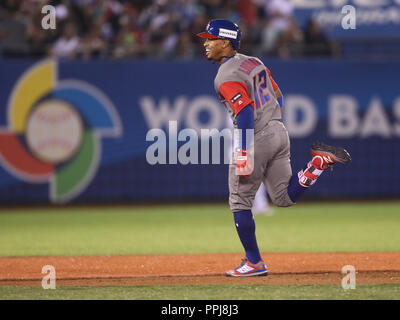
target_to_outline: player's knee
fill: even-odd
[[[289,207],[293,205],[294,203],[285,202],[281,202],[277,201],[279,202],[274,202],[274,204],[278,207]]]
[[[279,207],[288,207],[293,205],[295,203],[291,201],[290,197],[286,194],[282,194],[281,196],[275,197],[271,199],[274,204]]]
[[[239,197],[231,197],[229,200],[229,205],[232,212],[235,212],[245,210],[251,210],[252,208],[252,202],[245,198]]]

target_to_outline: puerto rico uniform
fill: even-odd
[[[238,149],[252,150],[249,154],[252,160],[253,172],[247,177],[236,175],[236,163],[231,163],[229,169],[229,203],[232,213],[244,210],[251,210],[255,195],[261,183],[264,182],[272,201],[279,206],[289,206],[294,203],[289,196],[287,190],[292,173],[290,162],[290,145],[288,133],[284,125],[281,121],[281,107],[275,95],[278,86],[273,79],[269,70],[258,58],[236,53],[233,57],[229,58],[220,66],[214,81],[215,89],[231,118],[235,129],[240,129],[238,121],[240,113],[252,112],[254,135],[254,140],[247,141],[244,131],[242,135],[242,142]],[[234,159],[240,150],[234,150]]]

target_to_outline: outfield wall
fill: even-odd
[[[213,81],[218,66],[205,61],[52,61],[0,60],[0,149],[1,155],[0,178],[0,203],[4,205],[18,203],[87,203],[227,200],[227,164],[181,164],[165,151],[166,164],[150,165],[146,159],[146,150],[156,142],[145,138],[150,129],[161,129],[169,142],[169,121],[176,121],[178,132],[186,128],[200,129],[209,128],[223,129],[227,126],[226,112],[214,92]],[[353,159],[351,165],[335,167],[334,171],[325,173],[305,196],[324,199],[339,198],[379,198],[400,196],[400,80],[400,62],[361,62],[317,60],[287,61],[267,59],[263,59],[281,88],[285,97],[284,120],[291,135],[292,168],[297,171],[310,159],[309,148],[312,141],[318,140],[343,146],[349,150]],[[58,102],[76,111],[81,124],[65,115]],[[36,112],[48,102],[57,104],[52,115],[48,116]],[[78,143],[74,151],[62,153],[74,143]],[[82,130],[81,136],[72,138],[77,129]],[[187,142],[177,142],[177,150]],[[48,157],[54,156],[58,159],[51,162]],[[199,163],[202,157],[199,142]]]

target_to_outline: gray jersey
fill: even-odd
[[[251,103],[254,111],[254,129],[255,135],[266,126],[270,120],[281,120],[281,112],[280,107],[274,92],[277,88],[276,84],[273,80],[268,69],[258,58],[237,53],[236,55],[221,65],[214,81],[215,89],[224,105],[227,109],[233,121],[234,127],[237,128],[236,120],[236,116],[241,109]]]

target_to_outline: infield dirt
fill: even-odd
[[[340,285],[344,276],[341,272],[344,265],[351,265],[355,267],[357,284],[371,284],[400,283],[400,252],[363,252],[359,253],[263,253],[264,259],[268,266],[270,276],[264,277],[236,278],[224,277],[225,271],[240,265],[241,254],[192,254],[170,255],[134,255],[55,257],[10,257],[0,258],[0,285],[14,285],[41,286],[42,278],[46,275],[41,273],[43,266],[48,265],[54,266],[56,273],[57,286],[89,286],[152,285],[185,284],[333,284]]]

